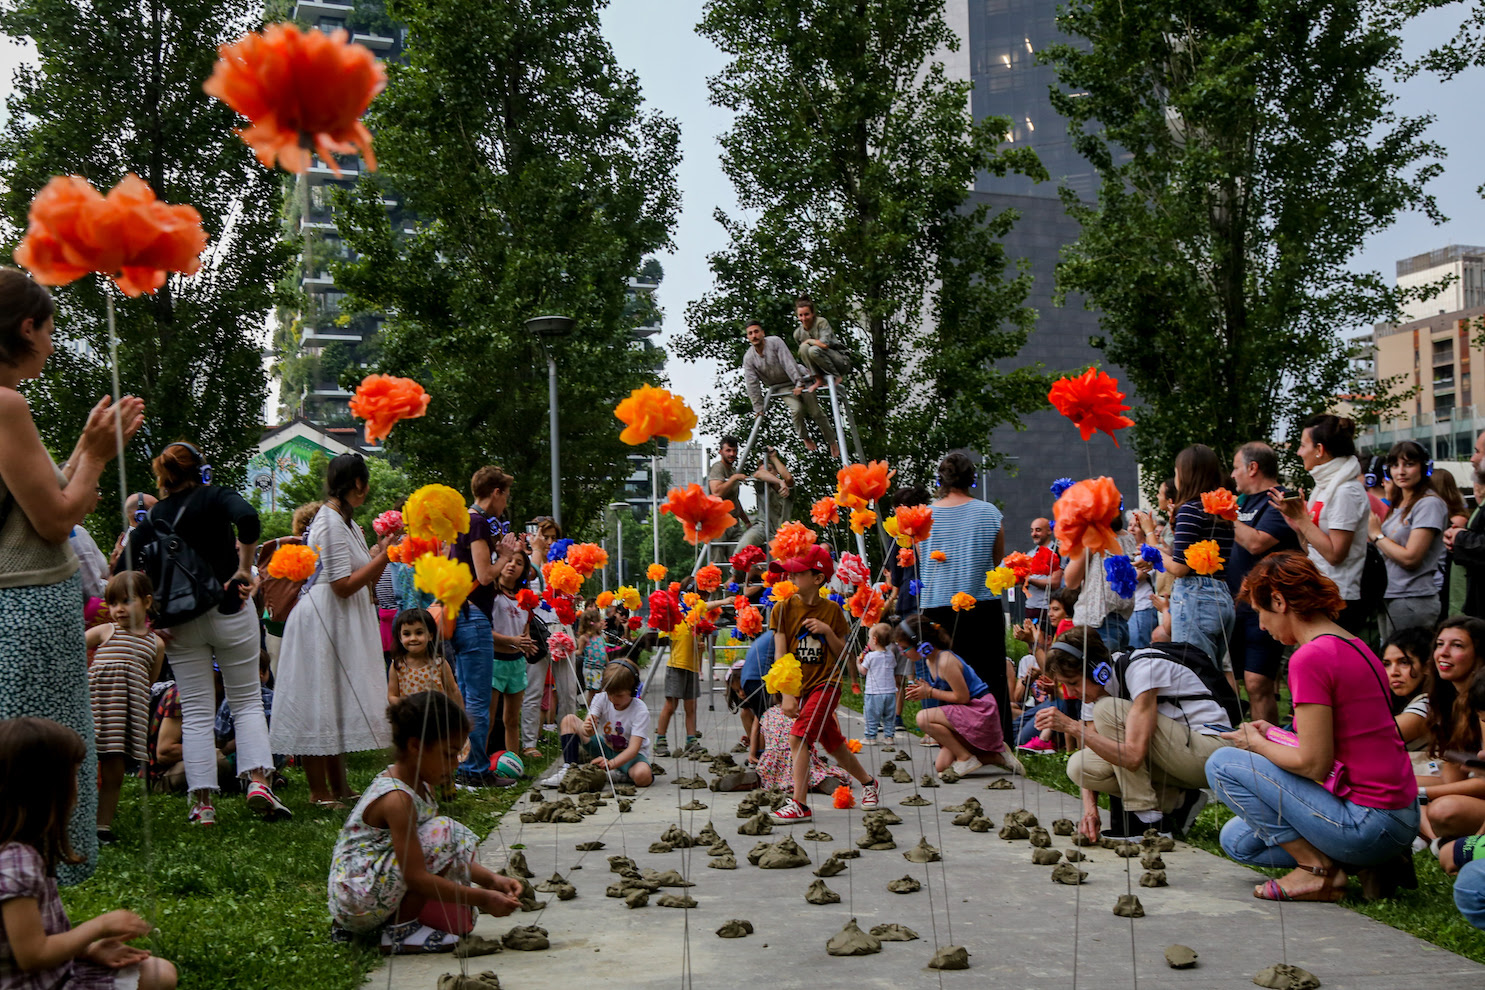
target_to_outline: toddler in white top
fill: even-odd
[[[863,745],[876,745],[879,730],[883,735],[886,743],[891,744],[895,741],[895,714],[897,693],[896,670],[896,659],[888,646],[893,631],[887,623],[877,623],[869,632],[868,649],[857,662],[858,670],[866,679],[864,703],[866,726],[863,741]]]

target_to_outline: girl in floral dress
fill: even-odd
[[[597,608],[587,608],[579,619],[577,644],[583,667],[584,685],[588,703],[592,701],[594,695],[600,690],[603,674],[607,659],[601,613]]]
[[[761,721],[764,749],[756,765],[761,788],[791,791],[794,785],[789,740],[793,719],[786,715],[776,703],[767,709]],[[828,764],[810,748],[810,789],[819,793],[831,794],[839,784],[849,783],[850,778],[843,769]]]

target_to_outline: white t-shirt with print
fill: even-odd
[[[599,692],[594,697],[588,709],[597,727],[597,735],[612,754],[622,753],[629,745],[630,740],[637,735],[642,739],[639,756],[650,763],[650,714],[644,702],[635,697],[623,711],[614,708],[607,694]]]

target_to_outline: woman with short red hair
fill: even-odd
[[[1420,825],[1416,783],[1404,742],[1391,715],[1391,696],[1381,661],[1335,621],[1345,604],[1336,587],[1303,553],[1281,552],[1260,560],[1245,579],[1240,595],[1257,611],[1263,629],[1284,645],[1298,645],[1290,661],[1288,679],[1294,706],[1294,731],[1290,733],[1262,721],[1248,722],[1223,735],[1235,745],[1212,754],[1205,767],[1209,784],[1236,815],[1221,830],[1221,845],[1230,857],[1249,865],[1294,868],[1288,875],[1256,886],[1253,896],[1271,900],[1337,901],[1344,895],[1348,870],[1388,865],[1375,876],[1384,889],[1396,885],[1392,867],[1405,872],[1411,867],[1411,845]]]

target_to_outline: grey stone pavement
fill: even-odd
[[[1328,988],[1395,988],[1418,980],[1432,990],[1485,987],[1485,967],[1334,904],[1274,904],[1251,897],[1258,873],[1184,844],[1165,854],[1169,887],[1139,888],[1140,864],[1103,849],[1090,849],[1082,887],[1053,884],[1050,867],[1033,865],[1028,841],[1003,841],[996,835],[1005,812],[1025,807],[1048,828],[1056,817],[1078,818],[1076,798],[1015,777],[1016,790],[985,790],[993,776],[978,773],[956,784],[921,790],[930,807],[903,807],[916,786],[884,781],[882,806],[897,811],[896,851],[865,851],[826,884],[843,898],[840,904],[814,906],[804,899],[816,866],[863,834],[861,809],[836,810],[827,796],[814,796],[815,828],[831,834],[832,842],[804,841],[805,826],[758,837],[737,834],[736,808],[744,795],[674,787],[679,775],[709,777],[704,764],[669,759],[655,785],[639,792],[630,813],[619,814],[614,800],[578,824],[522,824],[513,812],[481,847],[482,861],[494,870],[504,865],[510,846],[522,845],[537,884],[556,870],[577,887],[578,897],[565,903],[543,893],[541,911],[479,920],[476,933],[497,937],[516,925],[538,924],[550,931],[551,949],[535,952],[507,951],[464,961],[441,955],[394,957],[368,977],[368,985],[401,990],[433,990],[440,973],[495,971],[505,989],[606,986],[644,988],[990,986],[1001,988],[1249,988],[1258,969],[1284,961],[1307,968]],[[607,868],[609,855],[629,855],[640,868],[675,869],[692,881],[696,909],[651,906],[632,910],[603,890],[619,878]],[[827,956],[824,944],[854,915],[863,930],[891,921],[919,932],[918,941],[885,943],[879,954],[847,958]],[[694,835],[710,821],[740,862],[737,871],[709,870],[705,847],[652,856],[647,849],[673,823]],[[791,832],[813,862],[799,869],[763,870],[746,863],[756,841],[776,841]],[[703,742],[714,751],[727,751],[740,737],[740,724],[718,697],[715,713],[700,699]],[[982,834],[949,824],[954,815],[937,809],[977,796],[996,829]],[[970,953],[970,970],[940,973],[926,967],[937,946],[964,945]],[[1177,942],[1198,952],[1198,968],[1177,972],[1164,963],[1164,949]],[[931,766],[933,750],[900,735],[915,781]],[[913,864],[902,857],[923,835],[943,852],[942,863]],[[1131,921],[1112,914],[1116,898],[1133,889],[1147,916]],[[733,918],[751,920],[756,933],[743,939],[722,939],[714,931]],[[894,894],[885,885],[908,874],[924,885],[916,894]],[[867,747],[860,754],[870,767],[894,756],[896,750]],[[860,716],[841,710],[846,735],[860,735]],[[577,852],[573,845],[598,838],[607,845],[601,852]],[[709,806],[706,811],[679,811],[692,797]],[[1071,848],[1070,838],[1054,836],[1053,849]]]

